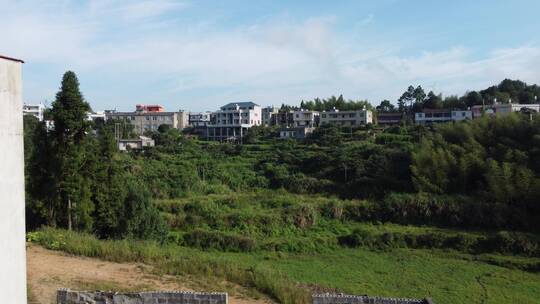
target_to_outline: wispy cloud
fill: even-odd
[[[399,48],[389,49],[386,43],[364,45],[348,38],[336,28],[336,17],[326,16],[300,19],[255,21],[241,26],[223,28],[217,24],[184,24],[165,27],[152,27],[151,25],[177,18],[183,13],[189,14],[190,6],[187,2],[160,0],[134,3],[126,1],[93,1],[79,7],[59,2],[49,3],[47,9],[26,2],[8,7],[4,18],[0,19],[0,28],[5,29],[0,44],[0,51],[27,59],[28,65],[54,66],[58,69],[75,69],[98,84],[101,77],[113,78],[118,88],[104,91],[90,88],[86,95],[92,101],[94,95],[111,100],[125,100],[137,95],[148,96],[155,93],[155,84],[159,83],[159,95],[171,100],[189,96],[194,99],[193,110],[211,109],[228,99],[254,99],[261,103],[297,102],[303,99],[342,93],[349,98],[368,98],[374,102],[384,98],[396,99],[409,84],[423,84],[427,87],[448,94],[462,93],[468,89],[480,88],[509,77],[540,83],[540,72],[532,67],[540,66],[540,47],[536,45],[521,45],[493,50],[480,57],[474,56],[474,50],[468,47],[460,46],[438,51],[425,51],[405,56],[399,52]],[[51,86],[44,79],[43,83],[30,83],[28,87],[41,88],[29,93],[37,99],[53,95],[58,85]],[[367,24],[374,21],[374,15],[369,15],[360,22]],[[128,83],[132,89],[126,90],[122,82]],[[51,19],[51,11],[57,12]],[[43,77],[51,77],[44,71]],[[96,107],[106,107],[98,103]]]

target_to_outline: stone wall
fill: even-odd
[[[366,296],[358,296],[339,294],[316,294],[312,296],[313,304],[433,304],[431,300],[427,299],[415,299],[393,298],[372,297]]]
[[[95,291],[96,292],[82,291],[72,291],[67,289],[57,290],[57,304],[228,304],[228,297],[227,293],[210,293],[188,292],[150,292],[128,293],[122,293]]]

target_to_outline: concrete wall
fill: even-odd
[[[0,105],[1,109],[0,114],[0,249],[0,294],[2,294],[2,303],[26,303],[26,268],[25,245],[25,218],[23,132],[22,113],[22,62],[0,58]]]
[[[228,297],[227,293],[209,293],[187,292],[151,292],[129,293],[124,293],[104,292],[98,291],[94,292],[63,290],[58,290],[57,295],[57,304],[145,304],[156,304],[160,303],[167,304],[228,304]]]
[[[313,304],[434,304],[430,301],[432,300],[424,299],[423,300],[417,299],[391,298],[374,297],[364,296],[358,296],[339,294],[317,294],[312,296]]]

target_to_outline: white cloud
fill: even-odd
[[[31,64],[35,63],[74,69],[96,79],[103,75],[113,78],[119,83],[125,79],[132,83],[141,83],[128,91],[87,92],[87,96],[98,95],[113,99],[119,96],[126,96],[124,100],[151,89],[142,84],[154,82],[166,83],[161,96],[173,98],[189,93],[200,103],[191,105],[195,111],[202,105],[210,109],[229,99],[255,99],[261,103],[297,102],[301,100],[343,93],[347,98],[368,98],[375,103],[384,98],[396,99],[409,84],[421,84],[425,87],[449,94],[463,93],[466,89],[480,89],[508,77],[539,83],[540,47],[534,45],[494,50],[479,58],[474,56],[473,50],[462,46],[440,51],[426,51],[421,54],[402,56],[397,49],[388,49],[382,40],[380,45],[364,45],[354,42],[336,29],[336,17],[312,18],[298,22],[294,20],[278,20],[256,23],[246,26],[224,29],[212,24],[196,24],[153,27],[156,23],[167,22],[166,16],[170,11],[190,13],[186,2],[159,0],[134,3],[126,1],[93,1],[85,6],[74,8],[72,4],[54,2],[45,9],[29,2],[7,7],[6,17],[0,20],[0,28],[5,30],[0,41],[0,52],[24,58]],[[361,22],[367,24],[373,21],[373,15],[369,15]],[[56,85],[49,90],[54,93]],[[46,72],[42,77],[51,77]]]

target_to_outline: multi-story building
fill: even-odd
[[[425,124],[443,122],[468,120],[472,119],[472,111],[468,110],[462,110],[440,109],[424,109],[423,112],[419,112],[415,113],[415,123],[420,124]]]
[[[236,141],[242,138],[250,127],[262,125],[262,111],[260,106],[252,102],[240,102],[238,103],[230,103],[221,107],[218,111],[212,113],[210,119],[207,129],[207,138],[211,140],[227,141],[231,140]]]
[[[101,120],[105,121],[106,120],[106,116],[105,111],[99,111],[95,112],[87,112],[87,120],[90,121],[94,121]]]
[[[183,111],[173,112],[165,112],[162,106],[158,105],[145,106],[145,105],[136,105],[136,111],[132,112],[117,112],[114,110],[107,110],[105,113],[107,120],[112,119],[117,119],[127,121],[134,126],[134,132],[138,134],[143,134],[147,131],[157,131],[160,125],[167,125],[171,128],[174,128],[182,130],[188,126],[188,117],[187,113]]]
[[[284,127],[290,127],[294,126],[294,114],[292,111],[283,109],[282,111],[281,109],[276,113],[272,114],[271,122],[271,126],[272,125]]]
[[[366,109],[353,111],[340,111],[336,109],[331,110],[333,111],[325,111],[320,114],[320,125],[329,124],[333,124],[341,126],[359,126],[373,123],[373,116],[371,111]]]
[[[262,108],[262,124],[265,126],[277,125],[278,116],[277,115],[279,112],[279,107],[269,106],[268,107]]]
[[[314,111],[299,109],[301,110],[293,111],[293,125],[296,127],[317,127],[319,124],[320,113],[318,111]]]
[[[207,127],[208,123],[210,122],[211,112],[190,112],[188,116],[189,116],[189,126],[194,128]]]
[[[471,108],[474,118],[480,117],[485,114],[490,115],[504,116],[510,113],[515,112],[526,111],[540,113],[540,104],[536,103],[532,104],[522,104],[506,103],[504,104],[498,103],[491,105],[476,105]]]
[[[26,102],[23,106],[23,114],[26,115],[30,115],[36,117],[39,121],[43,121],[43,116],[45,108],[46,107],[42,104],[26,104]]]

